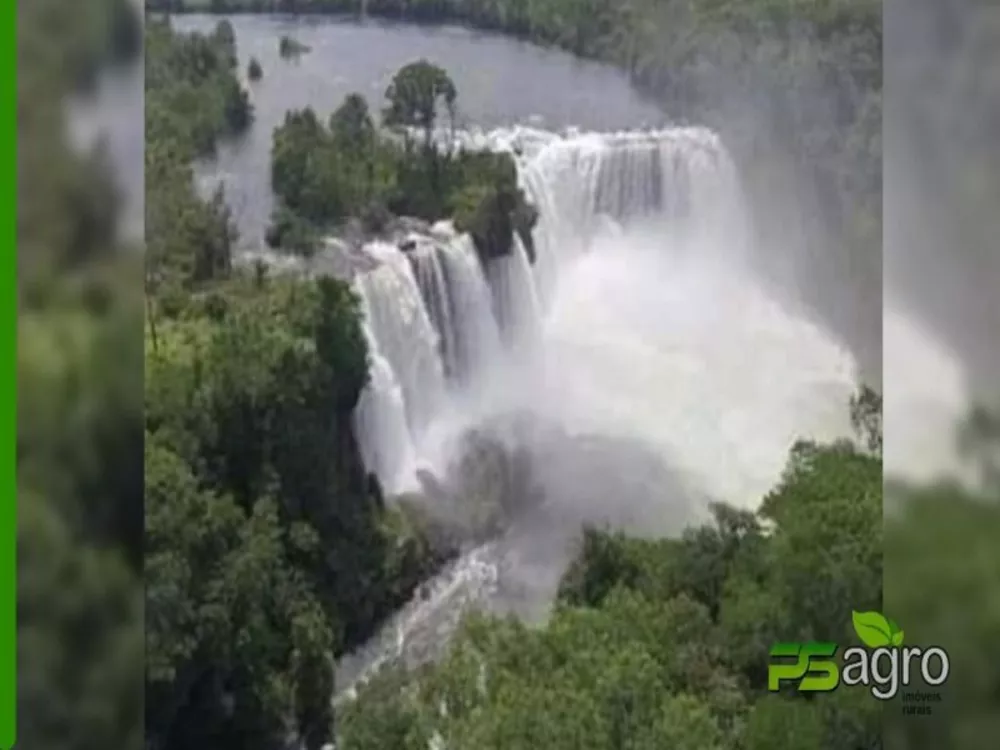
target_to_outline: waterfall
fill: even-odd
[[[514,155],[522,188],[541,213],[533,234],[537,260],[533,267],[519,237],[510,255],[481,263],[470,240],[446,224],[411,233],[396,244],[376,241],[364,249],[378,267],[357,277],[372,355],[372,381],[359,406],[358,433],[366,460],[389,490],[415,487],[418,464],[439,468],[450,437],[500,403],[536,411],[539,395],[555,389],[546,406],[560,409],[583,429],[629,430],[623,422],[642,415],[650,430],[645,438],[664,445],[692,472],[713,472],[709,453],[695,457],[681,432],[648,421],[669,413],[689,426],[699,413],[724,422],[698,424],[700,450],[732,452],[736,473],[727,480],[708,478],[711,487],[737,495],[747,472],[760,473],[759,487],[780,468],[788,443],[801,432],[812,433],[833,422],[839,432],[845,423],[830,416],[844,404],[816,392],[851,391],[853,360],[823,332],[782,310],[747,271],[749,231],[736,169],[718,136],[705,128],[687,127],[638,132],[556,134],[531,127],[459,134],[462,147],[504,150]],[[739,431],[750,429],[744,411],[779,426],[764,458],[737,442],[761,442]],[[742,366],[733,356],[764,356],[769,374],[731,382],[718,368]],[[753,393],[777,376],[791,382],[781,395]],[[680,390],[666,394],[648,378],[656,375]],[[618,388],[633,381],[633,402],[619,398]],[[721,389],[687,404],[709,382]],[[579,371],[567,384],[565,366],[574,361]],[[790,361],[805,357],[808,362],[788,370]],[[602,412],[610,422],[598,424],[591,417]],[[683,381],[700,370],[698,382]],[[767,403],[777,414],[761,413]],[[649,414],[650,404],[665,412]],[[583,400],[566,405],[571,395]]]
[[[447,229],[424,235],[412,233],[397,245],[386,242],[372,242],[363,249],[377,266],[356,276],[355,287],[361,299],[364,330],[370,353],[370,381],[361,396],[355,415],[355,428],[366,467],[378,476],[387,493],[394,494],[418,490],[417,471],[424,465],[433,464],[431,447],[440,434],[432,429],[449,415],[459,412],[484,379],[491,376],[502,361],[501,323],[494,311],[493,292],[470,238]],[[513,278],[523,286],[531,277],[525,256]],[[512,292],[515,306],[521,297]]]
[[[494,313],[507,345],[513,352],[530,350],[537,339],[540,310],[536,295],[534,278],[525,248],[520,238],[515,235],[513,251],[509,256],[493,259],[487,269],[487,276],[492,294]]]
[[[453,320],[452,302],[439,246],[428,239],[415,235],[408,240],[412,245],[412,249],[406,253],[412,265],[424,303],[431,321],[439,336],[443,370],[447,376],[457,377],[460,365],[455,326]]]
[[[369,383],[360,396],[354,417],[362,460],[367,469],[378,476],[386,490],[396,494],[415,489],[416,452],[407,423],[403,392],[395,377],[391,364],[381,353],[370,326],[365,324],[364,331],[369,350]],[[367,313],[367,304],[363,311]]]
[[[499,365],[501,354],[501,334],[490,303],[491,293],[471,239],[466,234],[441,245],[441,253],[452,304],[454,332],[457,352],[457,371],[460,384],[472,387]]]
[[[492,294],[470,238],[466,235],[456,236],[453,231],[439,230],[438,237],[411,235],[407,240],[413,248],[406,253],[414,268],[419,287],[433,325],[441,339],[441,355],[445,374],[454,387],[470,387],[493,366],[498,364],[501,337],[497,317],[489,304]],[[447,231],[445,238],[439,235]]]
[[[675,245],[687,232],[724,233],[731,241],[742,242],[747,235],[735,168],[717,135],[705,128],[677,128],[657,131],[608,134],[580,134],[569,137],[518,130],[499,140],[504,146],[523,153],[519,160],[521,183],[531,201],[540,208],[540,220],[535,233],[539,259],[539,292],[548,299],[562,267],[584,254],[610,226],[646,227]]]
[[[505,564],[502,590],[528,590],[534,598],[545,597],[542,571],[559,568],[565,539],[584,521],[610,522],[640,533],[676,533],[704,510],[706,497],[753,508],[781,475],[789,448],[797,438],[832,439],[850,434],[847,404],[855,382],[854,359],[830,334],[780,304],[753,272],[749,230],[737,172],[718,136],[702,127],[619,133],[555,133],[521,127],[461,134],[461,146],[509,151],[515,158],[520,184],[541,215],[532,235],[537,255],[533,266],[519,238],[509,256],[481,263],[470,239],[445,226],[415,233],[396,245],[377,242],[367,250],[380,264],[358,278],[372,354],[372,379],[359,405],[358,434],[366,462],[390,493],[417,486],[418,467],[447,476],[455,442],[465,428],[524,413],[540,428],[529,447],[541,468],[544,518],[532,517],[502,542],[510,565],[482,550],[459,561],[405,619],[376,639],[364,653],[400,655],[432,629],[435,640],[455,603],[454,585],[484,587],[479,570]]]
[[[355,417],[362,454],[372,461],[368,468],[376,473],[389,493],[415,488],[412,474],[415,469],[416,445],[444,404],[446,389],[443,363],[439,348],[440,335],[433,326],[412,267],[406,256],[396,247],[388,243],[372,243],[364,249],[379,263],[374,269],[357,276],[355,287],[362,301],[365,331],[370,351],[370,383],[362,397]]]

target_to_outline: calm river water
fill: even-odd
[[[405,64],[424,58],[446,69],[457,86],[459,123],[487,128],[527,123],[554,129],[570,127],[606,131],[664,124],[664,114],[635,91],[623,74],[611,67],[577,59],[568,54],[497,35],[479,33],[455,26],[432,27],[330,18],[294,18],[269,15],[237,15],[229,18],[234,28],[240,60],[240,74],[250,92],[255,111],[255,124],[243,138],[223,145],[216,161],[200,167],[199,174],[206,189],[220,180],[225,183],[228,200],[238,220],[244,247],[258,244],[269,221],[273,200],[269,184],[272,134],[289,110],[312,107],[324,120],[350,92],[362,93],[376,112],[384,105],[383,95],[394,73]],[[174,28],[210,32],[222,17],[209,15],[175,15]],[[311,48],[297,60],[283,60],[279,54],[279,39],[287,34]],[[260,60],[265,75],[259,82],[245,82],[246,68],[251,56]]]

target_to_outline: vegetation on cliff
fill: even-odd
[[[294,729],[314,748],[329,738],[332,657],[362,642],[433,571],[434,555],[420,536],[401,532],[407,525],[386,509],[360,463],[352,432],[351,413],[368,373],[356,299],[345,284],[329,279],[308,283],[292,280],[235,278],[194,296],[181,314],[161,321],[146,339],[146,431],[147,731],[169,747],[186,747],[211,737],[215,746],[268,747]]]
[[[236,79],[235,46],[227,23],[208,35],[178,33],[158,22],[147,29],[147,227],[149,231],[145,411],[147,641],[146,680],[146,734],[157,748],[200,746],[270,748],[296,734],[313,750],[329,740],[331,728],[332,659],[369,637],[384,618],[403,603],[441,560],[401,511],[386,508],[377,485],[366,473],[353,438],[351,414],[367,378],[367,354],[356,297],[343,281],[268,278],[267,273],[241,271],[231,260],[234,229],[220,191],[207,203],[196,194],[189,159],[212,151],[218,139],[241,131],[249,122],[249,107]]]
[[[450,148],[434,138],[442,106],[452,124],[458,93],[446,70],[421,59],[399,69],[385,92],[386,103],[379,128],[363,95],[349,94],[324,125],[312,109],[287,113],[284,124],[274,131],[271,184],[280,201],[268,237],[269,244],[296,252],[311,252],[317,233],[358,217],[369,231],[378,231],[394,214],[432,221],[454,217],[460,231],[470,231],[484,259],[509,254],[516,230],[530,247],[530,230],[538,216],[518,186],[512,155]]]

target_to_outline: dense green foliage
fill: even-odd
[[[219,23],[212,34],[175,34],[167,22],[149,22],[146,32],[146,105],[147,139],[157,145],[167,145],[181,150],[177,157],[185,161],[198,157],[212,155],[219,137],[239,134],[252,123],[252,109],[246,91],[241,88],[234,72],[237,62],[234,32],[230,23],[224,21]]]
[[[714,523],[689,530],[680,539],[642,540],[598,529],[585,529],[577,559],[565,575],[554,614],[546,626],[536,630],[513,620],[474,618],[467,622],[446,661],[418,676],[387,674],[363,690],[359,702],[345,709],[339,724],[345,749],[422,748],[436,730],[450,747],[491,749],[672,748],[709,749],[795,747],[838,750],[880,747],[881,708],[866,694],[844,690],[816,701],[767,693],[766,657],[774,642],[821,640],[858,645],[851,626],[851,611],[882,607],[881,457],[849,442],[822,445],[803,441],[793,448],[782,480],[754,513],[720,505],[713,508]],[[870,419],[863,439],[868,443],[882,429],[877,419]],[[877,398],[867,395],[868,417],[877,415]]]
[[[431,572],[433,557],[420,537],[405,530],[405,519],[383,508],[358,459],[349,418],[368,373],[356,299],[343,282],[237,279],[191,300],[181,316],[161,322],[147,341],[146,433],[147,731],[169,747],[199,746],[211,737],[215,746],[269,747],[291,727],[316,748],[330,730],[331,656],[356,645]]]
[[[385,509],[377,485],[365,474],[352,433],[351,414],[367,378],[367,357],[357,300],[344,281],[277,279],[235,268],[230,254],[234,233],[220,192],[206,203],[193,188],[190,159],[213,150],[218,139],[239,133],[250,122],[246,98],[235,79],[236,54],[231,27],[223,22],[211,35],[179,34],[159,22],[147,31],[147,181],[155,170],[147,195],[148,263],[145,414],[147,641],[146,680],[147,734],[156,747],[271,748],[293,733],[314,750],[330,737],[333,657],[363,641],[431,572],[441,559],[402,511]]]
[[[942,703],[932,716],[915,718],[903,715],[897,703],[885,711],[885,746],[891,750],[928,750],[935,748],[986,750],[995,746],[1000,726],[1000,677],[997,633],[1000,629],[1000,561],[996,541],[1000,532],[1000,486],[993,482],[985,491],[973,492],[945,482],[936,486],[900,488],[897,492],[906,510],[888,521],[885,530],[885,607],[907,626],[907,638],[922,643],[943,645],[948,651],[952,671],[946,684],[939,687],[923,686],[918,678],[916,689],[941,691]],[[999,454],[995,440],[988,445],[994,462]]]
[[[241,134],[252,123],[252,110],[246,91],[242,89],[235,75],[237,60],[232,25],[221,22],[212,35],[175,33],[166,22],[149,22],[146,31],[146,146],[145,151],[147,260],[149,283],[155,287],[175,289],[227,277],[232,267],[232,248],[237,235],[221,190],[207,203],[196,192],[191,164],[192,159],[213,154],[219,138]]]
[[[515,230],[530,247],[530,230],[538,216],[517,184],[515,163],[509,154],[446,149],[433,139],[439,110],[443,104],[453,121],[457,91],[447,72],[421,59],[398,70],[387,90],[382,130],[375,123],[366,100],[359,94],[349,94],[324,125],[312,109],[287,113],[284,124],[275,130],[272,153],[272,188],[280,200],[268,237],[269,244],[296,252],[312,252],[318,231],[356,217],[369,232],[382,228],[392,215],[422,218],[431,221],[454,217],[459,230],[469,231],[484,258],[510,253]]]

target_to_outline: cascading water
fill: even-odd
[[[380,263],[376,268],[357,277],[355,285],[360,297],[372,362],[371,383],[362,398],[355,418],[362,455],[369,469],[377,474],[387,490],[394,493],[416,489],[412,480],[416,457],[415,443],[428,429],[444,404],[446,390],[443,366],[439,348],[439,335],[433,326],[412,268],[407,258],[395,246],[385,243],[373,243],[365,249]]]
[[[742,222],[742,209],[735,172],[727,154],[715,134],[702,128],[680,128],[657,131],[574,135],[563,137],[520,129],[492,136],[502,146],[520,152],[520,174],[523,187],[540,210],[540,220],[536,233],[539,261],[538,283],[546,300],[559,277],[560,268],[584,253],[610,227],[655,230],[661,239],[674,245],[687,231],[725,235],[730,242],[743,243],[747,236],[742,226],[732,226],[733,222]]]
[[[481,375],[500,363],[501,337],[496,317],[489,303],[491,293],[471,240],[467,235],[457,236],[450,227],[439,227],[435,237],[412,235],[408,240],[411,249],[407,254],[414,268],[420,290],[434,326],[441,337],[441,352],[445,374],[456,388],[472,387]]]
[[[487,373],[500,364],[501,352],[501,337],[498,325],[489,302],[490,292],[470,236],[463,235],[454,238],[443,245],[441,250],[448,283],[448,294],[452,310],[459,364],[460,384],[471,388]]]
[[[515,233],[513,252],[508,256],[492,260],[486,270],[494,304],[493,310],[511,355],[532,351],[537,340],[540,311],[535,286],[535,282],[525,247]]]
[[[383,242],[370,243],[364,249],[379,265],[355,278],[355,287],[360,295],[370,358],[370,383],[362,394],[355,415],[355,427],[365,467],[376,474],[389,495],[419,490],[417,474],[422,465],[434,465],[435,439],[447,439],[464,420],[448,421],[457,414],[469,415],[467,406],[483,379],[501,364],[501,335],[492,307],[490,289],[470,238],[445,231],[437,236],[410,235],[402,244],[405,249]]]
[[[737,174],[716,135],[699,127],[616,134],[557,134],[517,128],[464,135],[464,146],[508,150],[516,157],[521,185],[541,214],[533,235],[537,258],[532,267],[520,242],[511,256],[481,266],[469,238],[431,232],[400,247],[380,244],[373,249],[386,266],[359,278],[373,351],[373,378],[359,408],[358,430],[366,461],[390,490],[413,485],[418,461],[445,475],[451,442],[464,428],[507,413],[526,413],[539,423],[557,426],[531,448],[538,453],[547,515],[527,536],[509,533],[504,543],[509,558],[555,560],[532,552],[562,549],[552,541],[574,535],[582,521],[600,518],[652,533],[675,533],[699,511],[686,509],[692,499],[708,497],[753,507],[781,474],[789,447],[798,437],[833,438],[850,433],[846,404],[854,386],[855,368],[850,354],[821,329],[783,309],[751,273],[749,239]],[[372,648],[383,654],[401,649],[414,629],[430,628],[447,603],[432,596]],[[596,436],[613,448],[589,448],[585,458],[573,442]],[[655,456],[669,471],[647,471],[635,456]],[[451,575],[476,585],[460,562]],[[482,551],[469,558],[482,567]]]

